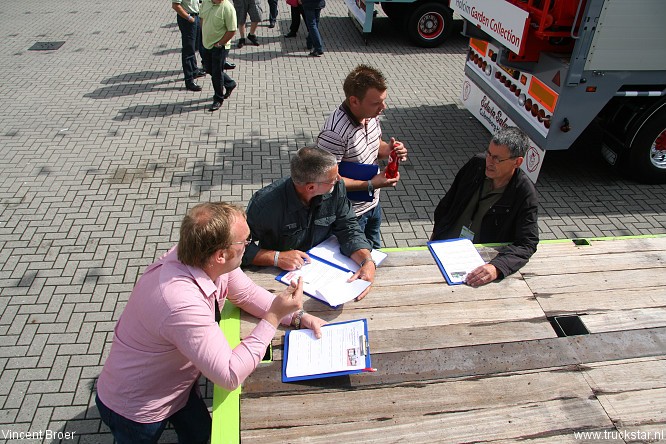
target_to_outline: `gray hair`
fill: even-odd
[[[304,147],[298,150],[291,159],[290,168],[291,166],[291,177],[294,183],[301,184],[316,182],[320,181],[331,169],[337,165],[336,157],[327,151],[314,146],[312,147]]]
[[[501,129],[492,137],[491,142],[499,146],[506,146],[510,151],[511,158],[524,157],[529,147],[529,139],[526,134],[516,127],[505,127]]]

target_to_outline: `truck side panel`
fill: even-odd
[[[641,71],[658,70],[666,70],[666,0],[606,0],[601,12],[585,67],[586,71],[603,71],[636,70],[639,66]]]

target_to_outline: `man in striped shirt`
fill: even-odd
[[[317,146],[334,154],[338,161],[376,165],[378,159],[386,159],[394,148],[401,161],[407,160],[407,149],[402,143],[392,138],[387,142],[382,139],[379,116],[386,107],[387,88],[384,76],[376,69],[366,65],[358,65],[346,78],[343,85],[346,99],[327,119],[317,139]],[[373,198],[368,201],[353,201],[353,208],[365,236],[375,249],[381,247],[380,225],[381,221],[381,209],[379,201],[379,188],[395,187],[401,176],[388,180],[383,172],[378,172],[369,180],[360,180],[342,176],[348,191],[366,191]]]

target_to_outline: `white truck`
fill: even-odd
[[[527,133],[533,144],[524,163],[525,169],[535,182],[546,150],[567,150],[591,124],[602,129],[601,153],[607,161],[635,179],[645,183],[666,183],[666,0],[451,0],[450,7],[464,18],[463,33],[470,38],[461,97],[466,107],[491,132],[507,125],[515,125]]]
[[[443,43],[450,34],[453,26],[453,12],[449,6],[449,0],[345,0],[349,15],[360,29],[366,43],[372,31],[373,21],[377,11],[377,5],[380,5],[387,17],[396,24],[398,29],[402,32],[416,45],[423,47],[436,47]]]

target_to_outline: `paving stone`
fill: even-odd
[[[329,2],[322,15],[322,29],[329,49],[323,58],[313,61],[274,30],[264,28],[266,45],[230,52],[239,67],[231,73],[243,88],[215,115],[205,112],[212,88],[208,78],[201,82],[205,92],[197,96],[183,89],[179,37],[172,9],[138,0],[134,8],[151,11],[150,15],[131,14],[123,3],[76,2],[76,9],[20,2],[4,4],[0,24],[5,37],[0,52],[0,73],[12,81],[3,86],[3,118],[0,122],[0,403],[0,423],[27,430],[36,427],[76,432],[74,443],[112,443],[109,430],[99,421],[90,387],[108,354],[114,327],[142,270],[177,242],[179,224],[186,210],[204,200],[224,200],[245,206],[255,191],[287,173],[292,151],[315,141],[320,124],[342,100],[341,84],[347,72],[358,63],[369,63],[382,68],[389,84],[388,107],[382,119],[383,134],[401,139],[410,148],[409,161],[401,166],[402,182],[394,189],[383,192],[382,242],[385,247],[423,246],[432,230],[432,211],[451,184],[456,172],[472,155],[486,148],[489,135],[461,106],[458,96],[466,49],[466,39],[456,34],[440,48],[423,50],[410,46],[380,12],[370,44],[366,46],[348,16],[343,2]],[[618,177],[601,163],[581,162],[571,152],[548,153],[537,187],[540,194],[540,230],[542,239],[653,234],[666,234],[665,185],[645,186]],[[42,38],[67,41],[60,50],[45,52],[26,51],[26,44]],[[302,88],[302,77],[321,70],[314,88]],[[29,76],[15,76],[16,70],[40,73],[39,85]],[[168,429],[161,442],[177,442],[173,429]],[[288,24],[289,17],[281,8],[279,18],[281,26]],[[207,404],[213,395],[205,385]]]

